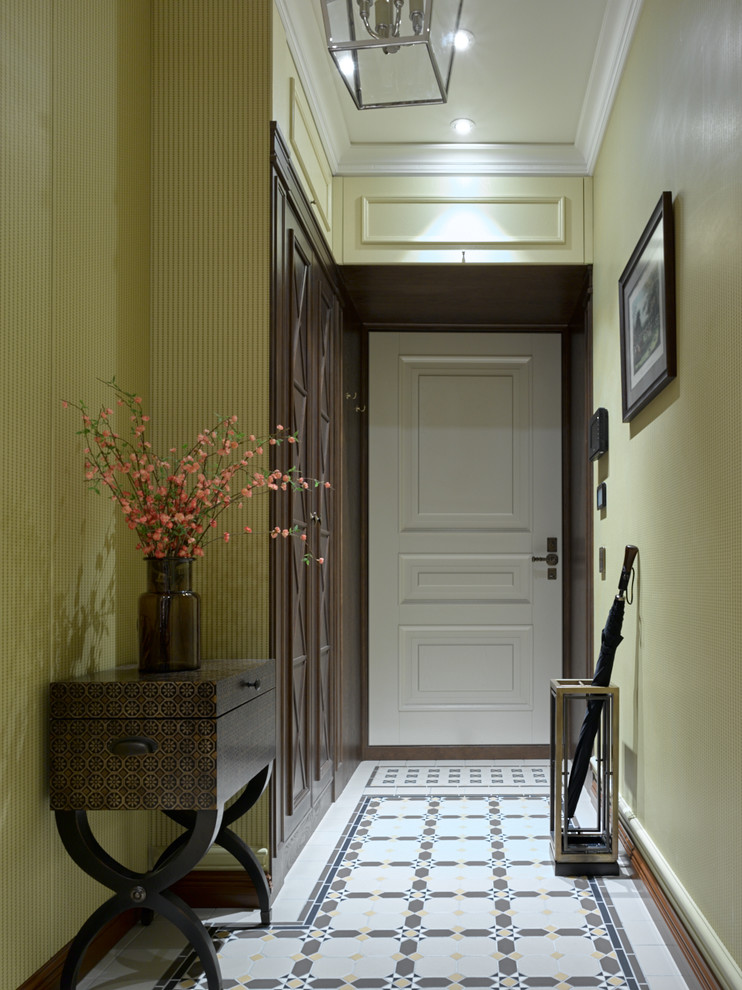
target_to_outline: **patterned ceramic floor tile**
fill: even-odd
[[[500,765],[491,764],[479,766],[437,766],[427,765],[399,766],[381,765],[375,768],[368,785],[369,789],[396,790],[408,788],[423,788],[430,791],[440,788],[458,787],[463,788],[480,787],[484,790],[495,788],[549,788],[548,769],[543,766]]]
[[[606,881],[599,879],[554,877],[548,842],[548,797],[536,794],[485,793],[467,796],[423,794],[370,794],[362,798],[299,922],[256,929],[214,924],[209,930],[217,946],[226,990],[505,990],[576,990],[647,990],[647,983],[630,946],[617,923]],[[197,958],[186,948],[157,986],[157,990],[201,990],[205,985]],[[395,769],[409,778],[409,767],[379,767],[373,778]]]

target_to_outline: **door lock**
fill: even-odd
[[[547,552],[545,556],[533,555],[532,562],[545,562],[548,568],[547,575],[548,580],[556,580],[556,567],[559,561],[557,552],[558,542],[556,537],[549,537],[547,540]]]

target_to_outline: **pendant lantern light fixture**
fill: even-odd
[[[463,0],[321,0],[328,49],[357,108],[362,109],[446,103],[455,49],[455,36],[459,26]]]

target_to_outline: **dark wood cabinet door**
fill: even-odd
[[[291,624],[286,636],[289,654],[283,658],[287,668],[284,762],[287,816],[299,819],[307,811],[311,801],[312,723],[312,642],[311,599],[313,590],[309,583],[309,572],[303,558],[305,546],[300,540],[292,539],[283,556],[288,559],[288,596],[290,603]],[[309,247],[294,229],[287,229],[288,325],[285,329],[289,347],[284,350],[288,357],[286,379],[289,386],[290,432],[298,434],[299,446],[290,448],[301,474],[311,476],[311,453],[308,443],[307,427],[313,417],[309,405],[311,369],[309,351],[312,328],[311,323],[310,294],[312,261]],[[289,525],[306,537],[308,528],[307,496],[295,493],[290,500],[291,514]]]
[[[335,764],[336,694],[334,653],[337,641],[337,610],[332,596],[336,566],[333,537],[337,531],[335,520],[336,489],[333,485],[338,461],[336,454],[338,427],[338,349],[339,307],[338,300],[325,280],[319,277],[315,280],[316,336],[314,357],[312,457],[320,484],[315,490],[315,514],[313,520],[312,551],[324,563],[314,568],[314,613],[313,643],[316,662],[314,674],[316,720],[314,754],[314,791],[319,794],[330,783]]]
[[[348,480],[340,475],[348,464],[356,486],[365,464],[360,415],[348,422],[343,376],[354,382],[350,395],[360,391],[361,331],[343,289],[338,268],[292,164],[286,144],[274,124],[271,149],[271,302],[272,420],[297,433],[300,444],[275,447],[276,465],[285,469],[294,463],[305,478],[319,479],[321,484],[272,503],[275,515],[270,524],[293,528],[307,539],[277,539],[272,545],[272,654],[276,659],[277,691],[277,752],[272,790],[272,866],[274,889],[279,889],[285,873],[358,763],[361,746],[361,686],[364,627],[362,572],[365,565],[362,491],[354,487],[352,499],[342,499]],[[325,562],[304,563],[305,551]],[[355,443],[349,458],[343,433]],[[343,603],[351,621],[341,615],[341,586]]]
[[[274,575],[276,610],[274,626],[275,653],[281,673],[279,680],[281,738],[275,785],[280,791],[274,802],[279,819],[279,841],[285,842],[331,800],[336,762],[337,680],[335,673],[338,616],[333,545],[339,486],[336,471],[339,424],[339,339],[341,316],[340,301],[318,258],[313,244],[279,183],[274,186],[274,343],[274,414],[298,439],[298,445],[283,445],[278,451],[278,466],[296,465],[298,475],[311,480],[308,488],[275,507],[279,514],[272,524],[292,528],[307,539],[276,540]],[[305,552],[315,559],[305,563]]]

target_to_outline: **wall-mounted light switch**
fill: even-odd
[[[603,482],[598,485],[596,492],[596,506],[599,511],[607,509],[607,491],[606,482]]]
[[[601,578],[605,579],[606,575],[606,549],[604,546],[600,546],[598,550],[598,565],[599,571]]]

